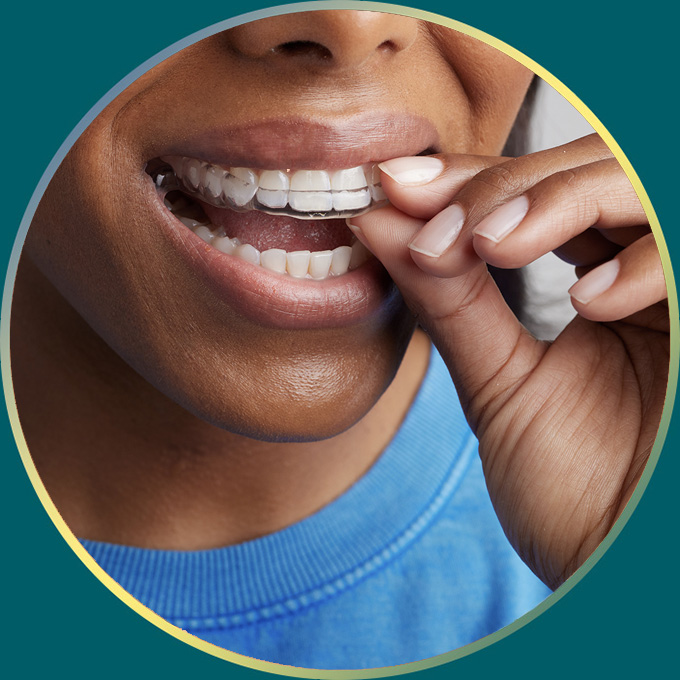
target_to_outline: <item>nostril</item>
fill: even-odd
[[[332,68],[339,72],[359,68],[373,59],[389,58],[409,48],[420,35],[419,20],[383,12],[352,10],[338,11],[312,11],[267,18],[230,29],[226,35],[228,47],[239,55],[251,59],[266,59],[271,68],[294,69],[301,67],[312,70],[317,66],[324,72]]]
[[[283,43],[273,48],[272,52],[289,56],[312,56],[322,60],[331,60],[333,56],[331,51],[326,47],[318,42],[298,40]]]
[[[393,40],[386,40],[380,44],[377,49],[382,52],[386,52],[397,51],[398,47]]]

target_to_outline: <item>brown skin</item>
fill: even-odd
[[[424,319],[459,384],[472,424],[479,426],[491,488],[503,477],[514,452],[503,441],[517,441],[511,426],[532,417],[532,406],[518,398],[501,410],[506,425],[495,430],[482,419],[495,395],[479,400],[475,386],[480,375],[498,378],[508,343],[479,343],[480,315],[461,334],[437,323],[439,301],[449,296],[443,273],[413,279],[422,264],[405,249],[410,234],[450,202],[468,179],[484,168],[504,162],[499,155],[532,76],[523,66],[472,38],[413,19],[378,13],[325,11],[277,17],[235,28],[188,48],[144,75],[99,116],[70,152],[47,191],[29,233],[15,289],[12,324],[13,373],[22,424],[38,470],[67,524],[81,537],[148,547],[191,549],[227,545],[275,531],[310,514],[339,495],[369,468],[395,433],[426,371],[429,346],[420,332],[410,340],[415,321],[403,304],[354,328],[303,332],[265,329],[245,319],[204,288],[191,269],[157,236],[154,214],[146,202],[144,163],[183,136],[227,122],[236,125],[267,120],[273,112],[312,121],[343,121],[365,110],[417,114],[429,119],[441,137],[438,150],[449,163],[467,168],[463,153],[474,167],[452,183],[431,185],[433,202],[416,195],[428,214],[418,215],[404,192],[385,181],[396,209],[362,218],[368,241],[400,286],[408,304]],[[564,514],[544,500],[545,469],[518,476],[509,489],[530,500],[527,510],[496,494],[498,512],[520,552],[546,581],[555,586],[593,550],[593,540],[577,550],[556,531],[547,544],[535,543],[547,513],[562,527]],[[553,435],[548,427],[527,444],[524,455],[534,461],[538,452],[557,461],[573,444],[568,421]],[[462,307],[484,278],[478,254],[468,246],[466,264],[478,274],[461,276],[454,302]],[[594,363],[574,375],[575,384],[552,402],[558,413],[599,367],[603,386],[614,368]],[[656,429],[660,407],[657,398],[642,415],[650,432]],[[652,370],[654,389],[665,386],[663,361]],[[508,309],[494,296],[494,313],[511,325]],[[525,375],[513,367],[503,378],[511,386]],[[527,538],[515,539],[518,521]],[[526,553],[525,544],[536,546],[537,556]],[[484,346],[483,358],[467,349]]]
[[[393,206],[352,220],[363,230],[362,238],[381,259],[447,362],[470,422],[477,435],[487,483],[499,519],[518,553],[547,584],[556,588],[583,563],[604,538],[625,507],[643,471],[655,439],[664,402],[669,364],[669,323],[667,295],[661,261],[642,206],[621,168],[597,134],[563,146],[512,160],[444,157],[447,168],[435,181],[420,187],[403,187],[383,175],[384,184]],[[508,309],[488,273],[485,262],[504,267],[521,267],[554,248],[583,274],[614,258],[620,262],[620,274],[607,290],[587,303],[571,298],[578,315],[553,343],[539,342],[526,331]],[[426,222],[453,202],[461,206],[467,221],[454,244],[438,258],[413,251],[408,259],[402,255],[414,237],[427,231]],[[529,212],[518,227],[498,243],[483,236],[483,222],[496,208],[521,195],[529,198]]]
[[[265,329],[243,318],[205,289],[196,275],[159,236],[154,214],[146,199],[149,180],[143,165],[182,137],[226,123],[235,127],[280,115],[333,123],[367,111],[413,113],[429,118],[441,136],[441,150],[498,154],[533,75],[522,66],[476,40],[403,17],[361,12],[324,12],[272,18],[218,34],[177,54],[138,80],[101,114],[72,149],[48,188],[30,230],[16,284],[12,324],[13,372],[23,429],[42,478],[62,516],[77,536],[156,548],[205,548],[239,542],[279,529],[310,514],[343,492],[370,467],[395,433],[425,373],[430,345],[418,334],[402,362],[415,322],[402,302],[387,318],[376,316],[356,328],[298,332]],[[473,83],[476,69],[466,66],[472,58],[498,75],[493,83]],[[270,50],[299,39],[314,43],[300,51]],[[451,60],[444,59],[441,51],[448,40]],[[442,96],[428,97],[434,86]]]

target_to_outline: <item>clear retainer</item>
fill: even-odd
[[[225,168],[194,159],[174,156],[161,159],[172,167],[174,173],[158,172],[155,179],[157,186],[169,189],[178,188],[214,206],[242,212],[256,210],[274,215],[285,215],[304,220],[342,218],[357,216],[388,203],[380,183],[380,173],[376,163],[343,170],[332,171],[306,170],[255,170],[248,168]]]

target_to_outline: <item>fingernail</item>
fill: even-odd
[[[510,234],[513,230],[517,228],[526,215],[529,209],[529,199],[525,196],[520,196],[499,207],[482,220],[473,230],[473,234],[486,238],[496,243],[498,243]]]
[[[405,186],[417,186],[424,185],[432,181],[441,174],[444,168],[443,162],[439,159],[435,157],[421,156],[415,157],[405,157],[393,159],[381,163],[377,166],[399,184]]]
[[[455,242],[463,227],[465,220],[465,215],[462,208],[459,204],[452,204],[443,210],[423,226],[419,232],[409,245],[410,249],[431,257],[439,257]]]
[[[617,278],[620,268],[620,263],[618,259],[612,259],[587,273],[568,290],[570,296],[582,304],[586,304],[598,297],[611,287]]]

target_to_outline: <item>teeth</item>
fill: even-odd
[[[287,174],[281,171],[273,170],[269,171],[264,171],[260,174],[259,181],[259,187],[264,190],[279,191],[289,192],[290,186],[290,180]]]
[[[318,280],[323,280],[332,276],[340,276],[363,265],[372,255],[361,243],[355,240],[351,246],[339,246],[333,250],[315,251],[301,251],[287,252],[282,249],[270,249],[261,253],[252,244],[242,243],[237,237],[231,238],[225,236],[223,230],[214,228],[211,224],[202,223],[192,218],[183,217],[174,206],[180,205],[183,212],[190,212],[192,208],[185,199],[173,201],[165,199],[166,206],[175,216],[205,242],[224,254],[233,256],[278,274],[291,276],[295,278],[308,278]]]
[[[264,206],[271,208],[284,208],[288,203],[288,191],[276,191],[259,188],[256,195],[258,202]]]
[[[288,202],[288,193],[290,186],[290,179],[284,172],[278,171],[265,171],[260,174],[259,181],[259,187],[257,191],[257,200],[263,205],[272,208],[284,208]]]
[[[288,274],[296,278],[302,278],[306,277],[309,269],[310,257],[311,255],[310,251],[297,251],[288,253],[286,257],[287,261],[286,267]]]
[[[386,196],[380,183],[380,170],[378,165],[373,165],[369,170],[367,174],[368,181],[371,197],[373,201],[378,202],[385,200]]]
[[[290,190],[294,192],[326,192],[331,190],[330,178],[327,172],[321,171],[301,170],[294,173],[291,179],[290,186]]]
[[[235,249],[237,246],[233,239],[226,237],[218,237],[214,239],[212,244],[215,248],[221,252],[229,255],[233,254]]]
[[[222,194],[222,181],[226,173],[216,166],[209,166],[206,170],[202,181],[203,189],[206,197],[214,199],[220,198]]]
[[[320,251],[312,252],[310,256],[309,271],[310,276],[315,279],[324,279],[328,277],[333,257],[332,251],[327,250],[325,251]]]
[[[302,170],[294,173],[290,182],[289,205],[295,210],[301,212],[330,212],[333,208],[333,199],[329,174],[324,171],[316,171]]]
[[[194,233],[207,243],[212,243],[214,236],[210,229],[206,226],[198,226],[194,231]]]
[[[196,189],[200,186],[201,181],[202,169],[203,164],[199,161],[194,159],[185,159],[186,161],[182,170],[178,170],[178,168],[174,168],[176,172],[181,179],[185,180],[189,188]]]
[[[207,224],[206,222],[201,221],[188,217],[178,216],[178,218],[183,224],[193,230],[195,227]]]
[[[227,174],[225,171],[221,185],[224,195],[234,203],[237,207],[242,207],[249,203],[255,195],[258,187],[256,175],[251,170],[244,168],[233,168]]]
[[[244,210],[270,208],[273,214],[291,214],[300,219],[311,218],[316,219],[357,215],[375,206],[376,198],[384,195],[379,184],[380,174],[377,166],[367,166],[329,172],[317,170],[284,171],[280,170],[267,170],[256,172],[248,168],[234,168],[226,169],[194,159],[179,157],[164,158],[173,168],[174,174],[170,171],[163,174],[183,183],[184,189],[219,207],[230,207]],[[341,246],[332,250],[287,252],[282,249],[270,249],[261,253],[252,245],[227,236],[222,228],[217,228],[208,222],[199,206],[183,196],[171,194],[163,199],[167,208],[187,227],[208,244],[219,251],[281,275],[319,280],[342,275],[361,266],[374,256],[354,238],[351,246]]]
[[[332,174],[330,179],[332,191],[348,191],[365,188],[368,186],[365,173],[363,167],[356,167],[350,169],[337,171]]]
[[[343,191],[332,194],[333,198],[333,207],[337,212],[358,210],[369,206],[371,202],[371,197],[368,187],[355,191]]]
[[[285,250],[279,249],[270,249],[262,253],[260,263],[262,267],[271,271],[281,274],[285,274],[286,270],[287,254]]]
[[[340,246],[333,251],[333,256],[330,271],[335,275],[342,275],[348,271],[352,250],[351,246]]]
[[[300,191],[296,192],[291,190],[288,195],[288,199],[290,207],[299,212],[319,212],[323,213],[331,211],[333,207],[333,195],[329,192],[310,192]]]
[[[164,158],[173,168],[177,179],[187,191],[197,194],[201,199],[218,207],[229,207],[236,210],[258,210],[275,214],[287,214],[300,219],[311,219],[356,216],[383,203],[386,199],[380,184],[380,172],[375,164],[328,172],[321,170],[255,170],[248,168],[224,168],[195,159],[174,156]]]
[[[260,252],[256,248],[249,244],[244,244],[236,246],[233,255],[247,262],[258,265],[260,264]]]

